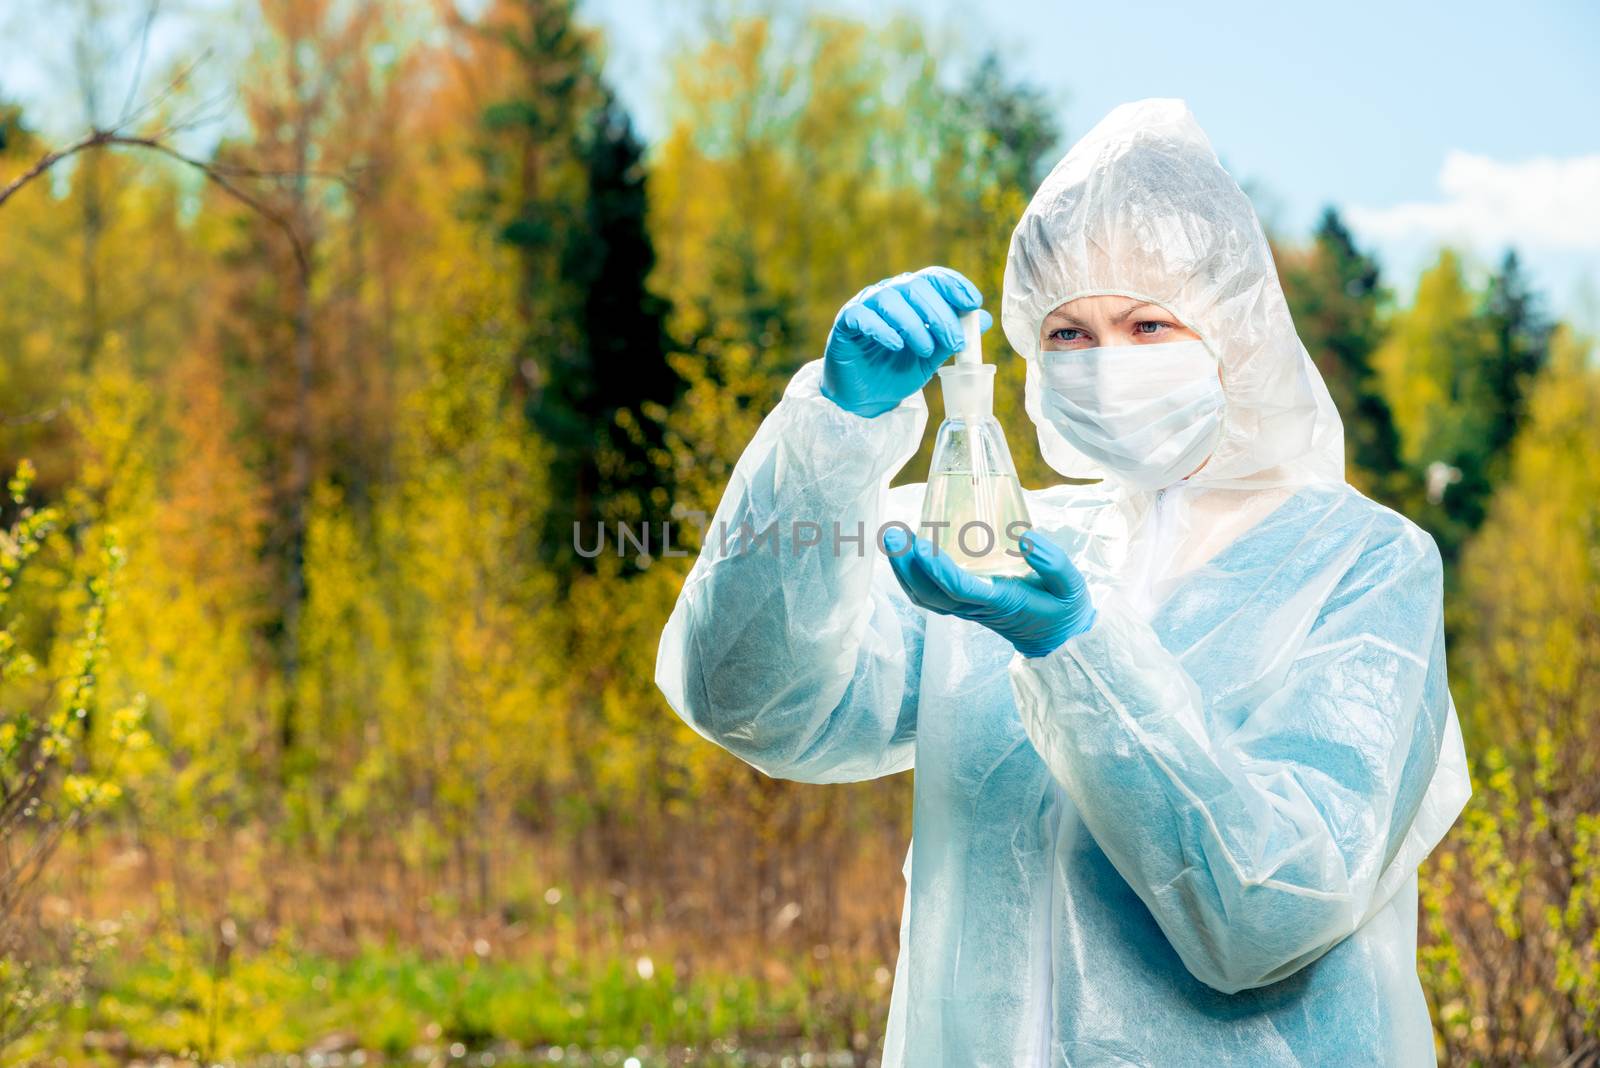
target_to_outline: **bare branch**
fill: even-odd
[[[126,135],[110,130],[96,130],[70,145],[47,153],[31,167],[0,189],[0,207],[22,188],[62,161],[85,150],[110,146],[136,147],[164,155],[196,170],[225,192],[282,229],[291,243],[298,267],[303,274],[309,275],[310,265],[308,255],[294,226],[283,216],[229,180],[234,175],[256,178],[283,177],[280,173],[215,165],[188,155],[153,137]]]
[[[204,62],[212,56],[212,50],[207,48],[177,72],[161,92],[157,94],[119,122],[115,128],[119,131],[128,127],[153,110],[185,85]],[[226,92],[217,94],[219,98],[226,95]]]
[[[280,228],[289,239],[301,277],[310,277],[310,261],[304,242],[292,221],[238,184],[238,180],[281,181],[287,178],[334,180],[352,190],[357,188],[357,174],[299,170],[271,170],[189,156],[172,145],[169,139],[175,134],[207,120],[205,113],[217,100],[203,100],[186,114],[174,116],[153,132],[138,134],[127,132],[187,84],[198,67],[210,57],[209,49],[182,67],[159,93],[134,108],[134,100],[146,57],[150,32],[161,0],[150,0],[140,35],[139,54],[121,113],[110,127],[94,126],[88,133],[64,147],[50,151],[0,189],[0,207],[23,188],[65,160],[85,151],[116,147],[137,148],[167,157],[196,170],[228,195]],[[86,86],[93,124],[92,87]],[[75,45],[81,50],[89,47],[81,36]],[[326,85],[318,85],[317,93],[326,91]]]
[[[97,131],[64,148],[48,152],[31,167],[0,189],[0,206],[23,187],[46,172],[57,163],[99,142],[103,135]]]
[[[226,173],[210,163],[184,154],[166,143],[150,138],[112,134],[108,134],[103,143],[108,144],[144,148],[166,156],[195,169],[228,194],[278,226],[290,240],[298,266],[303,276],[309,277],[310,271],[309,257],[296,229],[286,218],[232,183]]]
[[[7,416],[0,416],[0,425],[9,426],[34,425],[50,422],[57,418],[66,408],[66,402],[62,401],[44,409]]]
[[[132,107],[142,75],[147,56],[150,33],[159,8],[159,0],[150,0],[139,36],[139,47],[133,72],[129,82],[127,93],[117,121],[120,126],[132,121],[129,114]]]
[[[237,164],[215,162],[208,165],[224,176],[269,180],[280,180],[303,176],[307,178],[337,182],[353,190],[356,186],[353,175],[369,168],[365,165],[356,165],[351,171],[337,172],[310,170],[284,170],[255,168]]]

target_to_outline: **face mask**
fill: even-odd
[[[1201,340],[1040,353],[1042,414],[1071,445],[1103,466],[1114,478],[1142,489],[1161,489],[1189,476],[1209,457],[1219,437],[1224,399],[1215,361]]]

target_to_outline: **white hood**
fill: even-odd
[[[1295,332],[1268,244],[1250,201],[1221,164],[1187,106],[1180,100],[1154,99],[1118,106],[1074,146],[1043,181],[1013,232],[1004,275],[1001,320],[1011,347],[1028,359],[1026,409],[1035,424],[1044,458],[1061,475],[1105,478],[1108,474],[1070,445],[1042,416],[1038,360],[1042,320],[1060,304],[1087,295],[1118,294],[1160,304],[1202,337],[1220,360],[1226,402],[1221,437],[1209,463],[1188,482],[1198,488],[1286,486],[1343,480],[1343,428],[1324,383]]]

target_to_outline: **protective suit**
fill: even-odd
[[[819,394],[819,363],[800,369],[742,457],[661,640],[656,679],[674,709],[701,734],[772,776],[825,784],[915,770],[914,829],[885,1053],[886,1066],[1432,1065],[1431,1023],[1415,971],[1417,866],[1459,814],[1470,786],[1446,676],[1439,557],[1427,534],[1343,483],[1341,423],[1293,327],[1264,236],[1250,206],[1181,102],[1153,100],[1116,108],[1053,168],[1015,229],[1007,262],[1000,320],[1013,349],[1029,360],[1027,403],[1046,460],[1065,476],[1103,474],[1046,417],[1039,328],[1051,309],[1084,294],[1121,294],[1159,303],[1202,337],[1219,360],[1225,403],[1213,453],[1197,475],[1155,491],[1109,480],[1028,494],[1034,525],[1068,550],[1093,591],[1097,619],[1048,655],[1028,659],[982,625],[918,610],[898,588],[874,535],[889,519],[916,525],[923,486],[887,487],[918,445],[927,415],[919,393],[872,419],[848,413]],[[718,530],[778,531],[779,547],[715,535]],[[790,544],[795,522],[821,525],[820,545]]]

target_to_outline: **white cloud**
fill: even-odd
[[[1600,250],[1600,154],[1561,159],[1543,157],[1521,162],[1504,162],[1457,150],[1448,153],[1438,177],[1441,200],[1405,203],[1386,208],[1350,207],[1347,214],[1354,228],[1379,241],[1418,239],[1490,249],[1511,245],[1521,249]]]

